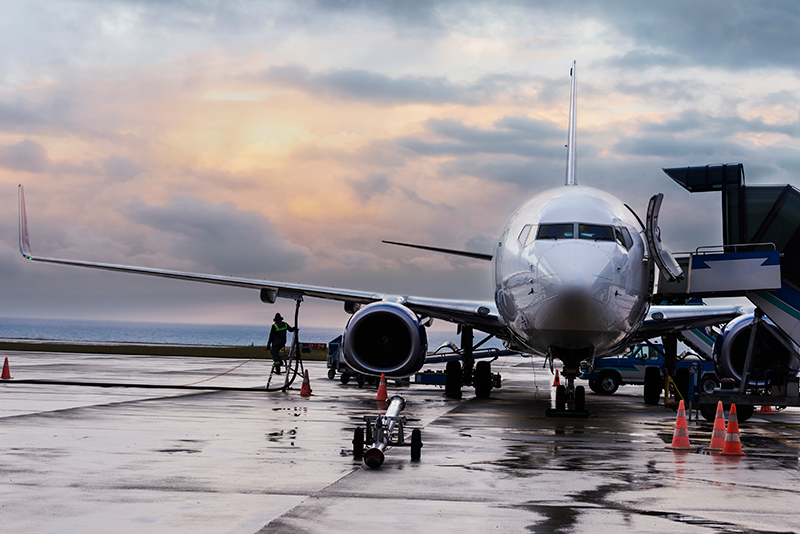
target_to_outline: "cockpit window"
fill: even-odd
[[[558,224],[543,224],[539,226],[537,234],[537,239],[570,239],[574,237],[574,223],[560,223]]]
[[[615,227],[614,229],[617,242],[628,251],[632,247],[633,241],[627,228],[623,227]]]
[[[530,242],[532,237],[531,232],[534,225],[526,224],[522,229],[518,237],[518,241],[523,247],[527,246]]]
[[[584,239],[589,239],[597,241],[615,241],[613,227],[609,226],[594,225],[588,224],[579,224],[579,238]]]

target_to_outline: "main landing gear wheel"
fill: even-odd
[[[445,397],[456,399],[462,399],[462,394],[461,390],[462,384],[462,371],[461,364],[457,361],[448,361],[446,367]]]
[[[562,412],[566,410],[566,389],[564,385],[560,385],[556,387],[555,406],[555,411]]]
[[[645,404],[652,405],[658,405],[662,389],[662,380],[661,371],[655,367],[648,367],[645,369],[644,384],[644,390],[643,395]]]
[[[420,460],[421,456],[421,449],[423,445],[421,438],[421,431],[418,429],[413,429],[411,437],[411,460]]]
[[[577,386],[575,389],[575,411],[581,412],[585,411],[585,388],[582,386]]]
[[[345,385],[349,383],[351,376],[348,372],[343,372],[340,376],[340,382]]]
[[[474,381],[473,379],[476,397],[481,398],[489,398],[492,387],[493,378],[491,372],[491,366],[489,362],[485,361],[482,361],[477,363],[474,374]]]

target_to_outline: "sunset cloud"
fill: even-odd
[[[32,246],[43,255],[444,297],[492,298],[488,264],[383,245],[382,238],[490,253],[507,216],[527,197],[564,182],[570,61],[578,61],[578,183],[610,191],[642,213],[651,194],[665,192],[663,235],[675,251],[721,242],[718,196],[687,194],[662,174],[661,167],[742,161],[751,183],[796,183],[800,167],[797,6],[792,2],[585,2],[578,13],[571,4],[506,2],[490,7],[482,2],[147,2],[71,2],[34,2],[9,5],[0,24],[0,175],[3,218],[0,222],[0,315],[237,322],[262,322],[269,312],[252,292],[96,273],[25,263],[17,252],[16,184],[26,184]]]

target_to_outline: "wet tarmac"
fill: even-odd
[[[438,532],[686,532],[725,533],[800,532],[800,517],[796,513],[800,483],[800,410],[791,409],[772,415],[758,415],[740,425],[744,459],[668,451],[676,418],[673,410],[643,405],[640,387],[623,387],[610,398],[586,392],[590,419],[545,418],[543,413],[551,404],[551,375],[539,359],[497,361],[492,366],[504,376],[503,387],[486,400],[475,399],[468,388],[462,401],[444,399],[441,387],[413,385],[402,389],[389,381],[389,393],[406,397],[407,430],[422,428],[422,459],[412,462],[408,448],[392,447],[382,468],[373,471],[351,457],[353,432],[366,415],[378,415],[374,390],[328,380],[324,363],[308,363],[313,397],[299,396],[299,380],[289,392],[156,389],[20,383],[26,379],[74,382],[182,385],[223,373],[241,362],[229,359],[7,352],[14,383],[0,383],[0,515],[3,532],[246,532]],[[270,362],[258,359],[204,384],[235,388],[264,387]],[[688,422],[692,445],[708,445],[713,425],[702,420]]]

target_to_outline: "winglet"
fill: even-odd
[[[570,103],[569,124],[567,148],[568,148],[567,155],[566,182],[566,186],[577,185],[576,176],[576,61],[573,61],[572,67],[570,72],[571,76],[571,88]]]
[[[32,255],[29,242],[26,213],[24,197],[24,190],[21,183],[18,188],[19,208],[19,243],[21,254],[28,259],[32,259]]]

